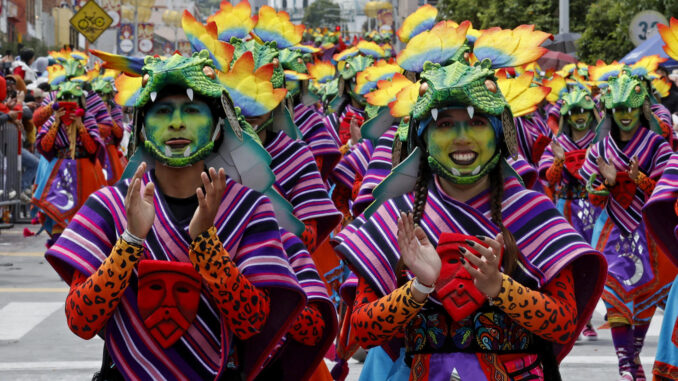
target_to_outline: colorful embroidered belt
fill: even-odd
[[[585,199],[588,197],[588,193],[586,191],[585,185],[578,183],[576,184],[568,184],[567,186],[559,187],[554,191],[554,197],[558,199],[566,199],[570,200],[577,199]]]
[[[444,310],[438,309],[421,311],[408,325],[405,332],[405,343],[407,355],[430,353],[443,353],[460,352],[477,353],[486,352],[507,354],[512,353],[538,353],[537,342],[531,333],[513,321],[503,312],[497,308],[487,305],[460,322],[454,322]]]

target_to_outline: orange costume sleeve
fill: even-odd
[[[555,159],[551,166],[547,169],[546,174],[546,179],[551,186],[555,186],[561,183],[562,178],[562,174],[564,161],[559,159]]]
[[[577,322],[577,310],[574,292],[574,284],[571,267],[567,267],[563,270],[544,287],[542,291],[531,290],[504,274],[500,293],[493,299],[493,303],[503,311],[513,320],[531,332],[543,338],[548,341],[563,344],[568,342],[575,333]]]
[[[78,127],[78,133],[82,144],[88,154],[93,155],[97,152],[98,147],[95,141],[89,134],[86,128],[82,123]]]
[[[344,224],[350,222],[352,216],[349,207],[349,201],[351,198],[352,190],[340,184],[336,184],[331,196],[332,200],[339,211],[343,214],[344,218]]]
[[[654,190],[654,189],[656,185],[656,181],[648,177],[640,171],[639,174],[636,180],[635,181],[636,185],[648,196],[650,196]]]
[[[313,253],[316,249],[318,245],[317,220],[313,219],[304,221],[305,229],[302,233],[300,238],[306,247],[309,253]]]
[[[392,338],[402,336],[406,325],[421,309],[424,305],[413,298],[411,290],[412,280],[380,299],[363,278],[360,278],[357,290],[354,309],[351,318],[351,327],[357,341],[364,348],[380,345]]]
[[[241,273],[220,241],[216,233],[216,228],[213,226],[192,241],[189,255],[191,262],[202,277],[210,294],[220,310],[223,317],[227,319],[227,324],[238,338],[244,340],[258,333],[263,326],[270,312],[270,299],[266,292],[258,289]]]
[[[325,325],[322,315],[316,306],[312,303],[305,307],[303,311],[299,314],[289,331],[290,336],[296,341],[308,346],[314,346],[318,344],[323,336]]]
[[[119,238],[109,256],[89,278],[78,271],[74,272],[69,293],[67,297],[65,309],[68,326],[75,334],[84,339],[89,339],[95,336],[102,329],[117,307],[122,294],[128,286],[134,268],[141,256],[144,247],[130,244]]]
[[[59,126],[58,122],[55,121],[53,125],[49,129],[47,133],[43,136],[40,142],[40,147],[44,153],[48,153],[53,149],[56,138],[58,132]]]
[[[51,103],[40,107],[35,110],[33,114],[33,122],[36,128],[40,128],[43,124],[47,122],[47,121],[53,113],[52,105]]]

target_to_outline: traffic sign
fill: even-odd
[[[79,32],[84,35],[87,40],[91,43],[95,42],[98,37],[112,24],[113,20],[110,15],[93,0],[89,0],[70,20],[70,24]]]
[[[629,33],[631,41],[637,46],[641,44],[658,32],[657,24],[661,24],[668,25],[668,19],[662,14],[656,11],[650,10],[640,12],[634,16],[629,25]]]

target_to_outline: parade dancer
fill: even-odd
[[[41,211],[41,222],[50,236],[46,245],[52,245],[72,219],[75,214],[91,194],[106,184],[106,180],[100,162],[103,157],[103,143],[100,138],[99,130],[94,117],[87,108],[82,81],[65,81],[58,84],[55,101],[34,114],[34,120],[49,117],[47,121],[40,125],[36,138],[36,149],[42,156],[36,177],[36,186],[32,201]]]
[[[547,181],[549,185],[554,191],[555,204],[559,211],[582,236],[587,242],[591,242],[595,222],[601,210],[591,205],[586,190],[586,181],[580,176],[579,171],[586,157],[586,151],[593,141],[595,134],[594,130],[600,119],[590,92],[577,87],[562,95],[562,107],[560,107],[559,133],[546,149],[539,163],[539,173],[541,178]],[[589,340],[597,340],[597,334],[589,320],[581,335]]]
[[[100,124],[100,134],[106,148],[106,159],[104,169],[107,173],[107,177],[108,185],[113,185],[121,178],[126,162],[121,156],[119,146],[124,134],[124,125],[122,119],[122,108],[114,102],[115,90],[114,83],[115,77],[120,74],[112,70],[107,70],[102,74],[98,74],[98,68],[96,68],[91,84],[92,89],[102,100],[112,119],[112,124],[110,127],[105,124]]]
[[[287,260],[270,201],[260,193],[238,183],[232,177],[241,178],[240,168],[206,169],[206,161],[220,163],[232,154],[232,144],[248,144],[247,126],[240,124],[208,53],[204,51],[187,58],[177,54],[167,58],[147,57],[143,62],[100,54],[139,77],[134,87],[121,90],[120,104],[131,98],[135,105],[135,154],[149,159],[149,163],[132,160],[137,169],[131,178],[95,193],[74,218],[66,233],[45,256],[71,288],[66,303],[67,322],[73,333],[87,340],[102,331],[113,366],[101,368],[105,379],[118,375],[128,379],[254,379],[275,347],[304,306],[306,298]]]
[[[652,115],[647,92],[638,79],[632,77],[626,69],[622,69],[618,76],[610,77],[602,94],[606,114],[598,128],[596,141],[590,148],[579,175],[588,180],[587,188],[592,204],[605,210],[600,214],[593,236],[596,246],[605,256],[608,262],[608,277],[603,298],[607,308],[607,319],[611,327],[613,340],[619,362],[620,380],[644,380],[645,376],[639,357],[651,319],[657,306],[663,304],[676,271],[663,253],[647,237],[641,211],[646,199],[651,195],[671,153],[670,147],[662,137]]]
[[[411,145],[416,148],[384,182],[393,176],[404,176],[401,181],[391,181],[394,187],[401,186],[403,194],[385,202],[372,214],[356,220],[364,223],[338,235],[341,243],[335,248],[350,264],[359,281],[351,323],[358,343],[365,347],[380,345],[389,351],[404,347],[401,356],[410,365],[409,380],[448,379],[519,379],[526,376],[550,380],[559,379],[558,363],[570,349],[602,290],[605,262],[558,213],[548,198],[523,188],[503,158],[517,151],[512,114],[497,85],[491,59],[519,64],[535,60],[541,53],[529,48],[521,50],[521,57],[510,56],[510,47],[487,46],[495,38],[536,47],[548,36],[522,26],[513,31],[491,30],[476,40],[474,52],[480,63],[472,66],[464,62],[425,64],[419,96],[412,109],[409,132]],[[553,311],[551,324],[544,315],[544,308]],[[416,179],[410,177],[412,168],[418,168]]]

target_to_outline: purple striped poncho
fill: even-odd
[[[52,150],[48,152],[42,150],[41,142],[43,138],[47,133],[53,124],[54,118],[50,116],[50,119],[39,128],[36,137],[36,147],[40,154],[50,160],[56,157],[57,150],[70,148],[70,141],[66,127],[64,124],[60,124]],[[88,110],[82,118],[83,123],[89,134],[100,147],[97,157],[103,153],[103,143],[100,137],[98,126],[94,117]],[[82,147],[82,143],[79,135],[76,133],[76,147]]]
[[[556,355],[561,359],[568,353],[591,313],[602,290],[606,267],[604,258],[590,247],[559,213],[548,198],[541,194],[524,188],[516,178],[506,178],[502,207],[503,223],[515,237],[521,254],[520,263],[513,277],[522,284],[533,289],[539,289],[567,266],[572,266],[578,315],[576,333],[566,345],[554,345]],[[394,268],[400,256],[397,240],[397,221],[401,211],[412,211],[414,194],[410,193],[386,202],[363,224],[351,233],[343,231],[339,234],[341,243],[334,249],[346,259],[354,272],[365,279],[378,294],[387,295],[397,287]],[[487,189],[464,204],[445,195],[436,178],[429,185],[428,199],[420,224],[431,242],[436,243],[443,232],[448,232],[495,237],[501,231],[490,219],[490,197]],[[358,218],[354,223],[365,221]]]
[[[580,188],[585,190],[586,180],[580,180],[574,177],[567,169],[563,168],[562,175],[560,183],[555,185],[556,193],[556,206],[577,231],[589,242],[591,242],[595,221],[600,213],[599,209],[593,206],[586,195],[581,198],[575,196]],[[595,137],[595,133],[589,130],[583,137],[576,142],[566,134],[561,134],[555,138],[563,148],[565,152],[569,152],[581,149],[587,149]],[[553,163],[555,159],[550,144],[546,149],[539,163],[539,177],[546,180],[546,173]],[[564,198],[558,198],[558,194],[567,194],[568,192],[574,194],[575,198],[568,199]]]
[[[264,326],[259,334],[236,345],[235,339],[204,287],[201,294],[197,317],[181,339],[168,349],[162,349],[146,329],[137,309],[137,283],[136,272],[121,299],[119,306],[106,325],[106,345],[115,363],[127,379],[156,380],[204,380],[217,378],[225,370],[231,349],[239,346],[238,358],[245,374],[251,379],[258,373],[265,359],[304,305],[305,298],[284,253],[280,235],[272,206],[266,197],[227,178],[227,187],[215,220],[218,236],[234,262],[244,276],[258,288],[267,289],[271,296],[270,313]],[[70,284],[74,269],[89,276],[102,264],[127,225],[124,202],[129,180],[124,180],[112,187],[106,187],[91,196],[56,243],[46,254],[46,258],[64,280]],[[144,258],[188,262],[191,239],[188,234],[188,222],[178,223],[170,211],[168,205],[156,186],[154,201],[156,212],[154,224],[144,243]],[[152,172],[144,175],[144,185],[154,180]]]
[[[123,112],[122,107],[117,104],[112,104],[110,110],[110,115],[112,119],[119,127],[123,129],[125,128],[123,120]]]
[[[367,169],[366,169],[358,195],[354,201],[352,208],[353,215],[358,216],[371,204],[374,199],[372,192],[376,186],[390,174],[392,167],[392,151],[394,138],[397,131],[398,125],[393,125],[380,137],[370,157]]]
[[[666,277],[672,270],[670,264],[660,268],[659,264],[664,258],[652,241],[648,242],[641,212],[646,200],[644,192],[638,187],[631,204],[626,209],[612,196],[608,197],[604,209],[598,220],[597,225],[603,225],[596,247],[604,254],[608,262],[608,279],[603,296],[604,300],[624,315],[629,322],[649,323],[648,319],[640,318],[642,312],[662,302],[668,293],[670,284]],[[624,147],[620,148],[612,137],[608,136],[590,147],[586,160],[579,173],[587,180],[593,174],[598,174],[593,186],[599,187],[604,177],[598,172],[597,159],[600,155],[609,163],[614,165],[618,171],[629,171],[631,158],[638,156],[640,171],[655,180],[659,179],[671,154],[671,148],[661,136],[646,128],[640,127]]]
[[[280,194],[292,204],[294,215],[303,222],[310,220],[317,221],[318,242],[322,242],[336,226],[340,223],[342,216],[331,201],[316,164],[310,151],[303,142],[291,139],[282,130],[265,147],[273,159],[270,166],[276,177],[276,181],[274,185]]]
[[[364,139],[350,149],[350,151],[345,155],[341,159],[334,169],[330,176],[330,180],[335,183],[346,187],[352,189],[356,180],[362,179],[366,172],[374,149],[373,145],[369,139]]]
[[[678,216],[675,207],[678,197],[678,154],[674,153],[669,160],[665,168],[661,178],[657,183],[652,195],[643,208],[643,217],[648,231],[663,251],[668,255],[674,264],[678,265],[678,246],[675,241],[678,240]]]
[[[539,117],[532,117],[524,116],[522,117],[514,118],[516,128],[519,153],[532,165],[536,167],[538,164],[538,159],[534,159],[535,154],[533,150],[535,143],[540,136],[544,136],[549,139],[553,139],[553,133],[545,122]]]
[[[533,189],[537,182],[538,178],[536,169],[532,166],[519,154],[518,154],[515,159],[510,157],[506,159],[507,163],[512,167],[521,178],[523,182],[528,189]]]
[[[302,134],[304,141],[315,158],[322,158],[322,168],[319,168],[323,180],[326,180],[330,173],[341,157],[339,150],[338,144],[330,132],[331,126],[326,125],[325,120],[322,115],[311,106],[306,106],[303,104],[298,104],[294,109],[294,122],[299,128]]]
[[[307,379],[315,370],[335,338],[338,324],[336,311],[327,293],[327,289],[320,277],[312,258],[301,240],[294,234],[281,229],[283,246],[299,283],[306,294],[308,304],[313,304],[321,313],[326,324],[322,339],[316,346],[307,346],[288,338],[285,344],[275,356],[277,361],[281,363],[283,367],[284,375],[278,375],[280,380],[289,380],[293,381]]]

